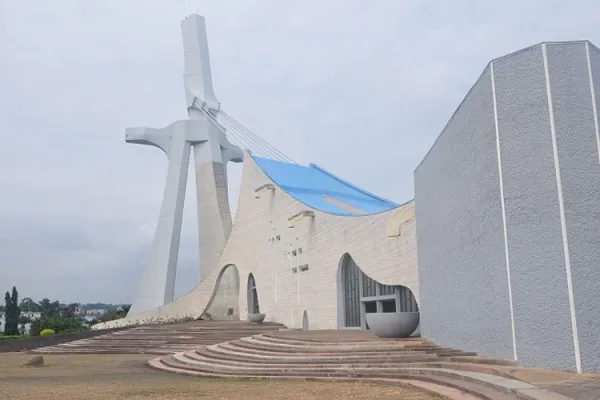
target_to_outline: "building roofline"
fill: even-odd
[[[398,204],[394,202],[381,197],[376,195],[353,184],[343,179],[328,171],[316,164],[310,162],[309,167],[314,168],[327,175],[338,181],[343,184],[368,196],[372,197],[377,200],[391,205],[397,208]]]
[[[312,206],[291,193],[283,186],[274,179],[273,179],[269,173],[262,168],[255,158],[263,158],[261,157],[256,157],[249,153],[252,161],[265,176],[281,190],[296,201],[315,211],[326,214],[343,217],[365,217],[393,211],[412,202],[414,199],[411,200],[402,204],[398,204],[380,197],[372,194],[332,174],[315,164],[310,163],[308,167],[300,165],[296,165],[305,168],[313,168],[335,179],[341,183],[350,187],[355,190],[359,191],[364,194],[372,197],[377,200],[385,203],[390,206],[390,208],[375,212],[367,212],[364,214],[354,214],[343,212],[338,213],[319,209]],[[265,159],[276,162],[287,164],[286,162],[265,158]]]
[[[451,123],[458,112],[475,87],[481,80],[486,73],[492,63],[503,60],[524,52],[546,44],[582,44],[587,43],[592,47],[599,51],[600,49],[588,40],[572,40],[570,41],[543,41],[527,47],[517,50],[495,58],[489,61],[479,76],[471,86],[442,129],[426,153],[418,164],[413,170],[413,174],[417,171],[428,157],[433,149],[444,133],[449,124]]]

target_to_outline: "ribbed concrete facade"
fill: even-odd
[[[540,44],[492,61],[461,104],[426,157],[415,171],[415,191],[423,335],[443,345],[473,349],[483,354],[517,359],[522,365],[580,371],[600,371],[600,296],[600,145],[597,109],[600,73],[600,51],[586,41]]]

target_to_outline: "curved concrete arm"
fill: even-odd
[[[244,153],[242,149],[235,145],[230,142],[225,136],[226,135],[221,135],[220,140],[220,144],[224,163],[230,161],[238,163],[243,162]]]
[[[126,132],[125,139],[126,143],[148,145],[156,147],[164,151],[168,157],[171,146],[171,137],[164,129],[144,128],[137,127],[135,128],[126,128]]]

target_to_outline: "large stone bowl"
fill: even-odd
[[[248,321],[251,323],[261,323],[263,322],[265,318],[265,314],[259,313],[260,314],[248,313]]]
[[[366,313],[366,321],[370,330],[377,336],[381,338],[408,338],[418,327],[420,320],[420,312],[398,312],[394,313]]]

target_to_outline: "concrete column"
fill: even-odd
[[[396,287],[394,291],[395,300],[396,312],[400,312],[401,310],[401,304],[400,293],[400,289]]]
[[[232,228],[232,221],[228,199],[228,193],[225,164],[217,162],[203,162],[202,158],[197,156],[199,148],[204,144],[194,145],[196,178],[199,251],[200,255],[200,270],[199,274],[201,282],[214,269],[219,267],[219,259]]]
[[[146,310],[161,306],[173,300],[180,237],[189,161],[190,145],[185,139],[185,131],[175,124],[161,130],[139,128],[128,131],[127,138],[128,142],[153,145],[163,149],[167,155],[169,162],[166,182],[157,227],[152,246],[149,262],[139,286],[128,315],[133,315]],[[168,142],[163,140],[169,138]]]
[[[165,304],[173,301],[178,252],[187,180],[187,175],[191,146],[193,146],[196,169],[196,178],[198,209],[200,268],[201,279],[207,276],[213,269],[218,267],[219,258],[232,228],[227,189],[226,164],[230,159],[241,161],[241,150],[231,145],[216,125],[205,117],[198,116],[192,120],[178,121],[163,129],[135,128],[127,130],[126,141],[132,143],[150,145],[161,148],[167,155],[169,164],[164,196],[149,263],[129,313],[130,316]]]
[[[359,289],[360,311],[360,317],[361,327],[362,329],[366,329],[366,309],[365,305],[362,301],[363,295],[363,285],[362,272],[360,272],[359,275]]]

